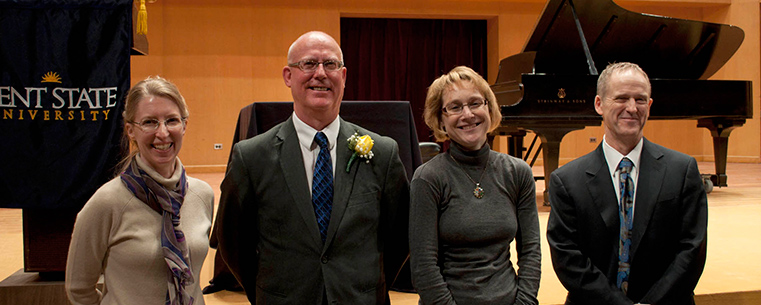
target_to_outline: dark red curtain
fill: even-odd
[[[433,141],[432,134],[423,121],[423,111],[427,89],[433,80],[457,66],[462,65],[469,66],[484,77],[487,69],[486,62],[486,20],[389,19],[370,18],[341,18],[341,44],[348,73],[344,100],[398,100],[409,101],[412,107],[419,141]]]

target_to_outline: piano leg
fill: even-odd
[[[743,125],[746,120],[744,119],[734,119],[710,118],[708,119],[699,119],[697,126],[700,127],[704,127],[710,130],[713,140],[716,174],[711,175],[711,180],[714,185],[720,187],[727,186],[726,164],[727,160],[728,139],[732,130]]]
[[[531,128],[540,138],[542,142],[544,176],[545,188],[543,195],[543,206],[550,206],[550,202],[548,194],[549,188],[549,177],[552,172],[559,167],[559,152],[561,140],[567,133],[576,130],[584,129],[584,126],[561,127],[553,126],[554,127],[542,128]]]
[[[500,135],[507,135],[508,153],[509,154],[517,158],[523,159],[523,152],[526,150],[523,146],[524,138],[526,134],[526,130],[519,130],[505,133]]]

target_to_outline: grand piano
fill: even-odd
[[[508,145],[511,155],[523,157],[523,137],[528,129],[540,137],[544,168],[544,178],[558,167],[560,141],[568,132],[591,126],[600,126],[602,119],[593,109],[598,74],[611,62],[634,62],[641,66],[650,78],[654,102],[650,111],[650,120],[665,120],[686,119],[697,120],[697,126],[709,129],[713,138],[716,173],[706,176],[707,190],[715,186],[727,186],[726,163],[728,136],[733,129],[741,126],[752,117],[752,101],[751,82],[738,80],[706,80],[724,65],[740,46],[744,38],[744,32],[736,26],[679,19],[632,12],[622,8],[610,0],[549,0],[522,52],[501,60],[499,74],[492,88],[498,100],[503,118],[498,132],[511,136]],[[543,202],[548,205],[547,187]]]

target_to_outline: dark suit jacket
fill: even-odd
[[[324,291],[329,304],[388,304],[388,288],[408,255],[407,234],[409,187],[405,170],[399,157],[397,144],[393,139],[383,137],[342,120],[337,141],[333,207],[325,244],[321,241],[308,187],[297,135],[291,118],[264,133],[234,145],[231,163],[221,187],[222,192],[218,215],[219,251],[232,272],[245,289],[250,302],[257,304],[322,304]],[[352,153],[345,142],[356,130],[360,135],[369,134],[374,141],[374,157],[366,164],[363,159],[354,160],[349,173],[344,169]]]
[[[707,200],[695,159],[645,140],[641,155],[635,202],[630,260],[631,264],[628,295],[624,295],[616,286],[618,262],[619,224],[618,202],[601,145],[594,151],[561,167],[552,173],[549,188],[551,211],[548,222],[547,237],[550,247],[553,266],[560,281],[568,291],[566,304],[629,304],[633,302],[656,304],[694,304],[693,291],[703,270],[706,258],[707,218]]]

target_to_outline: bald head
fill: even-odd
[[[326,33],[319,31],[310,31],[297,38],[289,47],[287,60],[290,64],[299,60],[297,56],[299,56],[301,51],[305,49],[311,49],[316,45],[321,45],[330,47],[340,57],[337,59],[343,62],[343,55],[339,45],[334,38]]]

